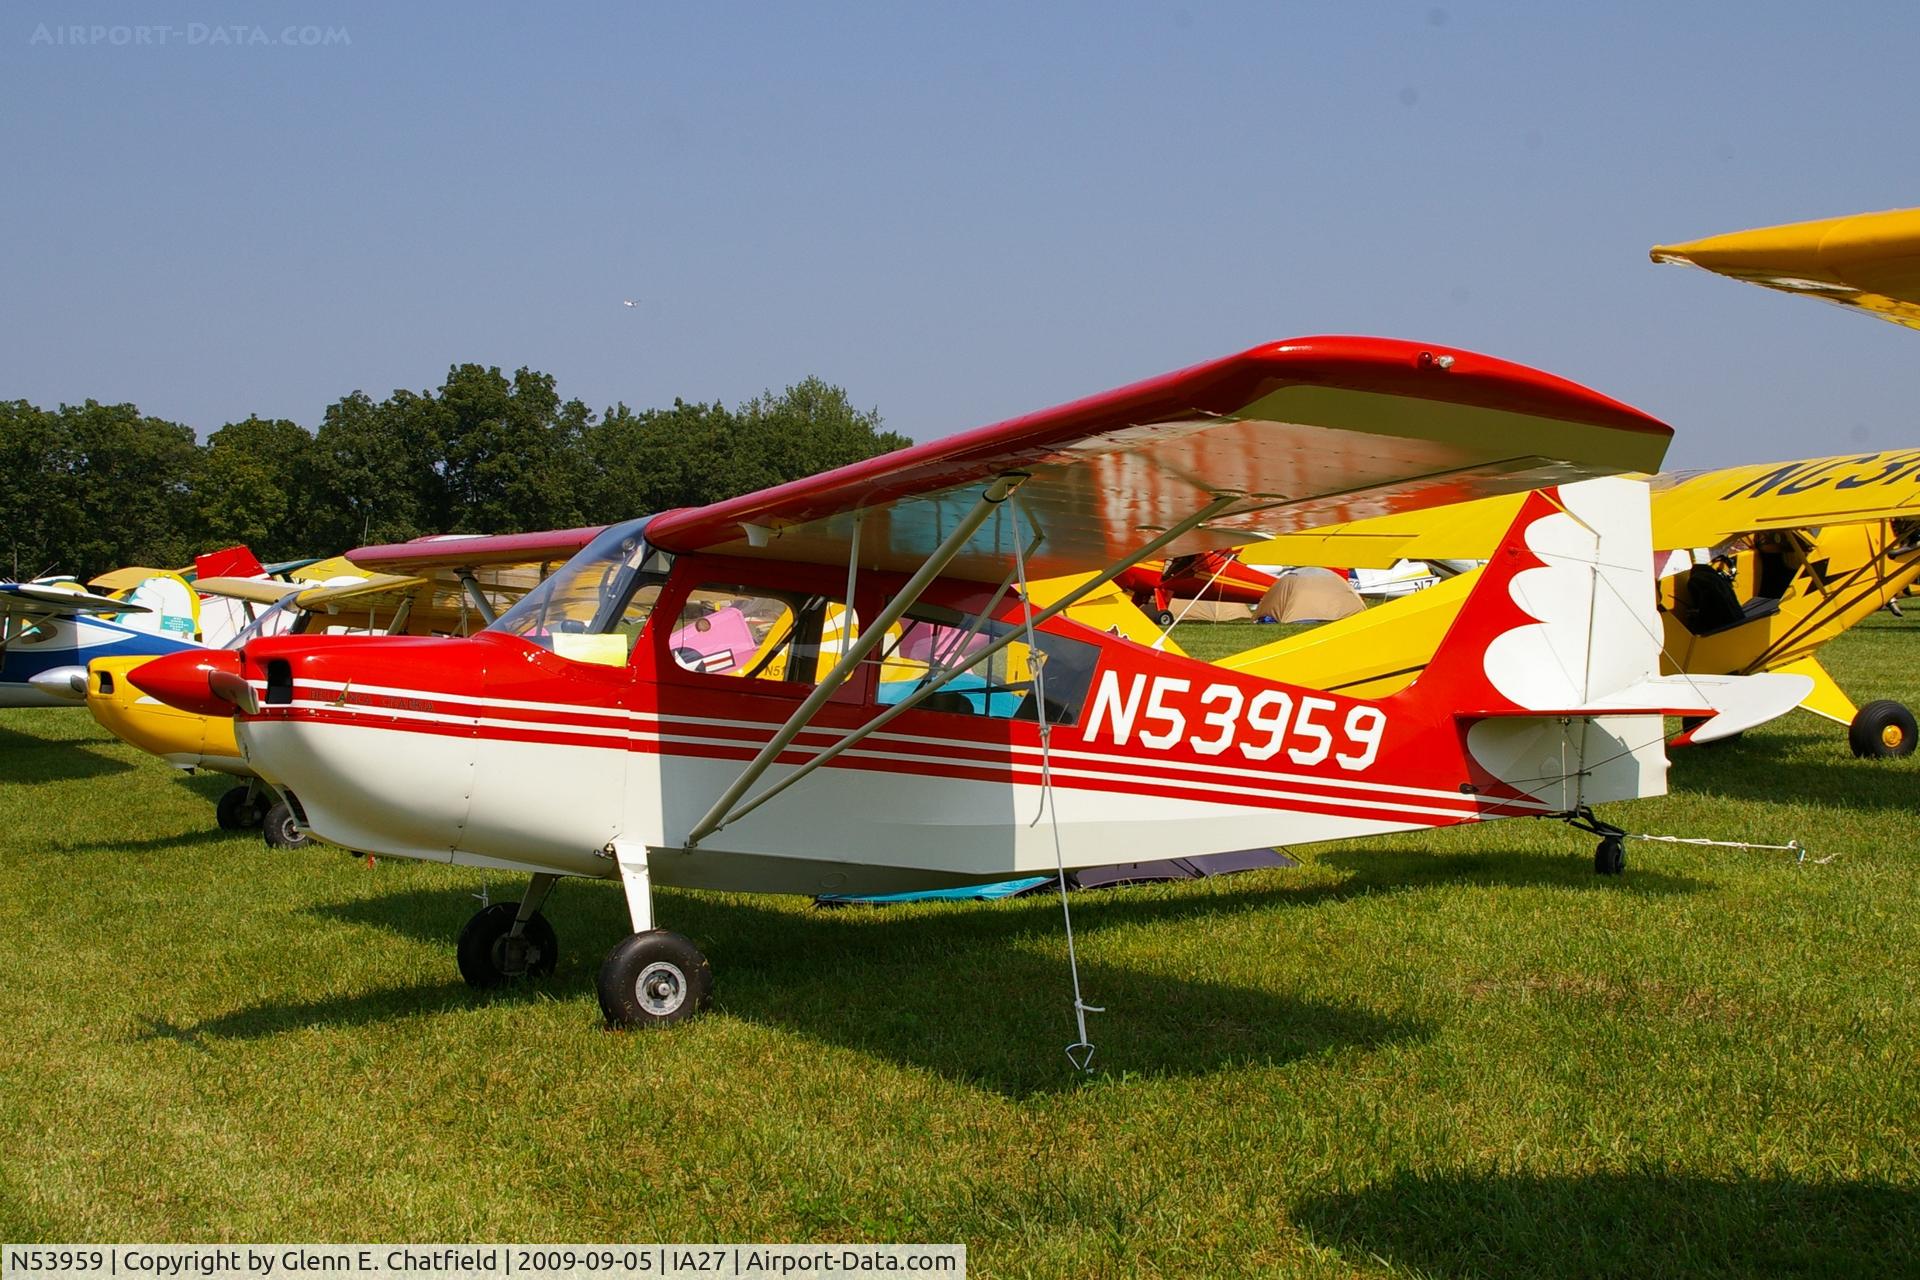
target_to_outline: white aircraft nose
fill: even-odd
[[[79,702],[85,699],[88,674],[84,666],[70,665],[47,669],[30,677],[28,682],[35,689],[47,695],[69,701]]]

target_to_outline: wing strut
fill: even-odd
[[[497,614],[478,583],[471,568],[462,568],[457,571],[457,575],[471,601],[488,626],[492,625],[497,619]]]
[[[736,821],[818,768],[865,739],[905,711],[913,707],[957,677],[983,663],[1021,638],[1023,631],[1016,627],[917,689],[873,719],[798,766],[795,771],[716,821],[713,816],[724,808],[717,804],[697,830],[703,835]],[[1078,586],[1046,608],[1032,614],[1027,625],[1037,627],[1100,588],[1126,570],[1245,497],[1239,493],[1220,496]],[[747,787],[736,784],[725,803],[731,804]],[[877,626],[873,633],[885,631]]]
[[[685,848],[694,848],[698,841],[730,821],[729,810],[764,773],[859,666],[860,662],[885,639],[888,630],[957,556],[988,516],[1028,478],[1023,474],[1008,474],[997,478],[909,580],[862,632],[829,672],[693,828],[686,837]],[[851,627],[853,601],[844,602],[849,614],[845,625]]]

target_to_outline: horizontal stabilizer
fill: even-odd
[[[1773,672],[1750,675],[1683,675],[1659,677],[1661,682],[1669,686],[1687,685],[1697,689],[1710,708],[1710,717],[1673,740],[1672,746],[1703,744],[1730,737],[1794,710],[1813,691],[1814,681],[1805,674]]]
[[[1729,737],[1790,712],[1810,693],[1814,682],[1804,675],[1767,673],[1754,675],[1683,675],[1654,677],[1604,697],[1565,707],[1527,707],[1505,706],[1455,710],[1457,720],[1535,717],[1583,717],[1631,715],[1661,715],[1703,720],[1673,741],[1675,745],[1702,744]]]

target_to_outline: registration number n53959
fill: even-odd
[[[1193,682],[1180,677],[1121,674],[1110,670],[1103,672],[1093,698],[1085,735],[1090,742],[1104,735],[1120,746],[1134,740],[1152,750],[1168,750],[1182,743],[1201,756],[1221,756],[1233,751],[1251,761],[1268,761],[1283,753],[1293,764],[1312,767],[1329,760],[1347,771],[1365,771],[1377,758],[1388,717],[1379,707],[1356,703],[1341,716],[1336,699],[1310,694],[1294,695],[1282,689],[1264,689],[1249,695],[1233,683],[1209,683],[1195,694]]]

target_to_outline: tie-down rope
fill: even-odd
[[[1032,618],[1034,610],[1028,586],[1023,547],[1016,536],[1014,544],[1028,654],[1041,750],[1041,805],[1028,827],[1037,826],[1042,816],[1049,817],[1056,857],[1056,882],[1062,910],[1078,1039],[1064,1048],[1069,1061],[1080,1071],[1089,1072],[1096,1048],[1089,1038],[1086,1014],[1104,1012],[1104,1008],[1089,1005],[1083,1000],[1071,919],[1066,870],[1051,776],[1050,755],[1051,722],[1045,692],[1045,656],[1036,644]]]

